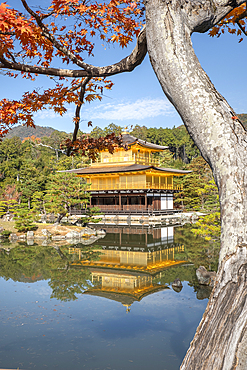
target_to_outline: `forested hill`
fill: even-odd
[[[247,131],[247,114],[239,114],[238,116],[240,120],[244,126]]]
[[[20,125],[15,127],[7,134],[6,138],[10,139],[10,138],[14,137],[18,137],[22,140],[27,137],[29,137],[34,136],[39,138],[44,137],[48,137],[52,136],[50,135],[56,130],[50,127],[46,127],[36,126],[36,128],[30,127],[26,127],[24,126]]]

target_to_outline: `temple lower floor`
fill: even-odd
[[[174,191],[148,191],[133,191],[131,190],[127,191],[115,191],[95,192],[91,192],[90,207],[98,207],[102,212],[107,213],[170,213],[174,211],[173,195]]]

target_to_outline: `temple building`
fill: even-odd
[[[102,212],[115,214],[128,213],[139,213],[154,214],[169,213],[174,211],[173,200],[173,194],[182,190],[180,186],[174,185],[173,180],[174,176],[183,176],[191,171],[188,171],[159,167],[159,161],[154,154],[163,151],[169,147],[154,144],[141,140],[131,135],[127,131],[122,134],[123,145],[127,149],[121,148],[116,148],[115,152],[111,154],[107,151],[100,152],[98,160],[93,163],[88,167],[79,169],[66,171],[67,172],[72,172],[85,179],[88,185],[88,189],[91,193],[91,202],[90,206],[96,206],[100,208]]]

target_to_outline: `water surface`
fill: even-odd
[[[197,286],[195,270],[202,262],[207,268],[216,269],[217,265],[215,258],[217,250],[214,246],[194,237],[190,232],[189,227],[184,228],[137,229],[125,228],[108,230],[107,236],[92,245],[77,244],[69,246],[55,245],[42,246],[21,244],[16,246],[2,245],[0,252],[0,290],[1,294],[0,315],[0,368],[41,369],[81,369],[94,370],[114,369],[173,370],[178,369],[205,309],[210,290]],[[171,284],[177,276],[183,281],[182,291],[173,291]]]

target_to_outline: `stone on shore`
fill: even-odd
[[[80,237],[80,233],[76,231],[71,231],[65,235],[66,239],[79,239]]]
[[[28,238],[26,239],[34,239],[34,232],[32,231],[27,231],[26,237]]]

